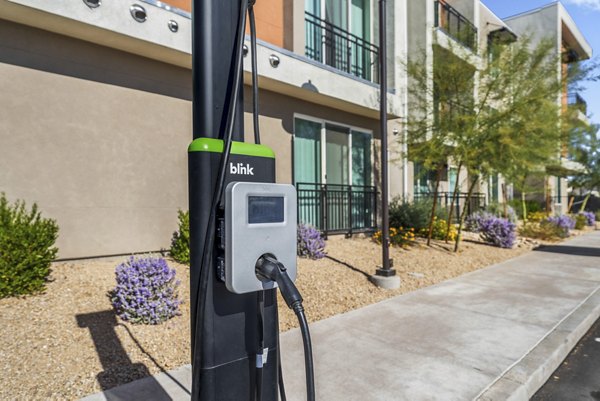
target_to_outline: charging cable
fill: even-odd
[[[304,350],[306,379],[307,401],[315,401],[314,368],[312,353],[312,347],[308,324],[304,311],[302,296],[288,274],[285,266],[276,259],[273,255],[265,254],[259,258],[256,264],[256,274],[259,279],[275,281],[278,285],[282,296],[288,307],[293,310],[298,319],[303,340]]]
[[[255,143],[260,145],[259,113],[259,103],[258,98],[259,94],[258,81],[257,52],[257,40],[254,7],[256,0],[249,0],[248,7],[248,13],[250,30],[251,50],[252,78],[252,88],[253,110],[253,126]]]
[[[197,293],[197,306],[196,333],[203,334],[200,325],[204,318],[205,311],[202,307],[202,294],[206,293],[209,282],[209,272],[212,267],[213,248],[216,229],[216,216],[224,186],[226,174],[233,138],[233,132],[237,106],[238,94],[242,79],[243,69],[243,46],[246,22],[247,6],[247,0],[241,0],[237,34],[235,46],[234,61],[234,75],[233,82],[231,86],[233,89],[228,106],[228,116],[223,140],[225,145],[221,155],[215,188],[212,199],[210,212],[202,249],[202,255],[200,271],[200,278]],[[193,359],[197,357],[195,346],[192,350]]]

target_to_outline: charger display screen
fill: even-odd
[[[248,224],[280,223],[284,223],[284,197],[280,196],[248,196]]]

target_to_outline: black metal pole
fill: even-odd
[[[380,87],[380,120],[381,142],[381,180],[382,206],[381,210],[382,214],[382,267],[377,269],[377,275],[387,277],[395,276],[396,271],[390,267],[389,248],[390,244],[389,231],[388,186],[388,160],[387,115],[387,58],[386,19],[386,0],[379,0],[379,31],[380,51],[379,55]]]
[[[233,88],[234,60],[235,41],[240,10],[239,1],[205,0],[193,0],[192,21],[193,30],[192,41],[193,103],[193,139],[204,137],[223,139],[228,115],[228,103],[234,90],[239,90],[233,140],[243,142],[243,87]]]

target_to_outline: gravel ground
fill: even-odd
[[[172,261],[181,282],[180,293],[185,301],[181,315],[159,326],[133,325],[119,321],[112,312],[107,292],[114,287],[114,267],[126,258],[55,263],[52,269],[51,280],[44,294],[20,298],[0,299],[0,400],[72,400],[152,374],[189,363],[189,269]],[[319,320],[448,279],[517,256],[530,250],[534,244],[525,241],[511,251],[466,241],[457,255],[449,251],[450,246],[436,241],[431,249],[420,243],[408,250],[392,248],[390,254],[403,283],[399,290],[387,291],[374,287],[367,279],[380,261],[380,247],[367,238],[330,237],[327,243],[328,258],[317,261],[300,259],[297,284],[303,294],[308,317],[312,321]],[[280,299],[280,328],[286,330],[295,326],[295,318]]]

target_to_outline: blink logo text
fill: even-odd
[[[254,175],[253,171],[253,167],[246,163],[245,165],[242,163],[238,163],[235,165],[231,162],[229,166],[230,174],[245,175]]]

